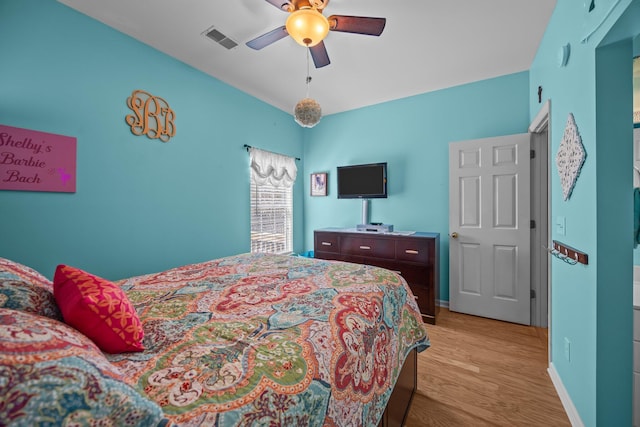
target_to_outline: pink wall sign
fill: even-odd
[[[76,138],[8,126],[0,125],[0,190],[42,191],[53,192],[76,192]]]

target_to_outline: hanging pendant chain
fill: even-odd
[[[308,47],[307,49],[307,68],[306,87],[306,98],[309,98],[310,87],[310,83],[312,79],[310,75],[310,73],[309,69],[310,69],[309,65],[309,61],[310,51]]]

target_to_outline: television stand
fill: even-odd
[[[362,224],[369,224],[369,199],[364,199],[363,197],[362,202]]]

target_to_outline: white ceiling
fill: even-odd
[[[336,14],[387,18],[385,30],[380,37],[331,32],[324,41],[332,64],[316,70],[311,60],[311,97],[318,101],[326,115],[529,69],[556,2],[551,0],[331,0],[324,12],[325,16]],[[67,5],[284,111],[291,112],[297,101],[306,96],[306,49],[287,37],[259,51],[248,48],[245,42],[284,24],[288,14],[263,0],[58,0]],[[212,26],[239,44],[229,51],[203,35]]]

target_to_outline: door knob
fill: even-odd
[[[451,237],[455,239],[458,237],[458,233],[457,232],[453,232],[452,234],[451,232]]]

